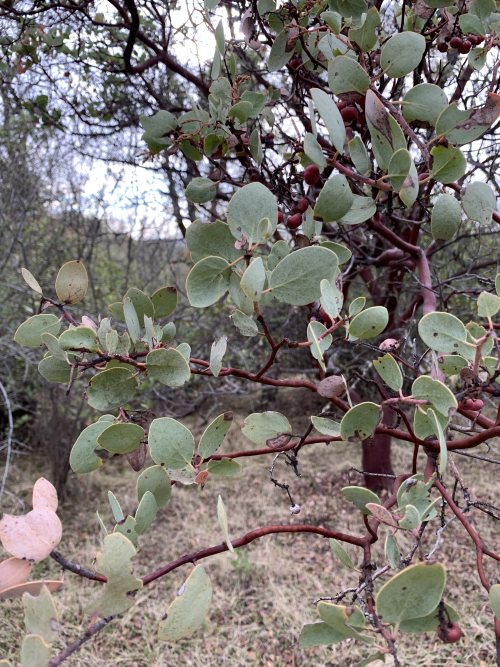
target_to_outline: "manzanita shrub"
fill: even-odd
[[[107,36],[112,49],[129,30],[124,53],[125,75],[142,74],[162,62],[198,89],[197,104],[183,114],[163,110],[142,119],[143,139],[152,157],[166,153],[192,166],[185,196],[201,213],[187,228],[186,241],[193,263],[186,281],[186,297],[193,309],[209,308],[223,299],[231,309],[225,336],[214,341],[209,358],[202,358],[175,334],[176,288],[167,285],[150,294],[133,287],[110,307],[107,318],[91,312],[77,319],[71,306],[83,302],[89,281],[82,261],[69,261],[60,268],[53,293],[45,295],[33,274],[23,268],[24,281],[40,296],[40,310],[20,325],[14,337],[18,345],[40,349],[39,373],[47,380],[84,392],[96,415],[74,443],[69,462],[75,474],[89,474],[123,456],[136,473],[136,508],[126,515],[112,489],[107,492],[114,519],[92,567],[70,562],[56,549],[62,536],[54,488],[43,478],[34,484],[33,509],[22,517],[2,516],[0,538],[9,557],[0,564],[0,596],[23,594],[27,634],[20,649],[22,666],[57,666],[82,645],[82,637],[54,656],[49,648],[57,629],[55,604],[50,593],[60,582],[29,581],[32,564],[50,556],[75,575],[95,581],[96,595],[87,607],[94,620],[84,638],[89,639],[134,604],[134,592],[190,563],[193,568],[158,628],[159,639],[173,641],[191,636],[204,622],[212,597],[209,556],[246,545],[272,533],[315,533],[328,539],[338,560],[353,571],[354,592],[317,603],[317,621],[303,627],[299,639],[303,648],[353,639],[368,646],[365,665],[390,653],[397,666],[399,634],[435,631],[442,642],[460,640],[459,611],[447,602],[445,566],[418,550],[424,534],[437,531],[445,541],[448,516],[456,516],[476,557],[478,582],[488,595],[497,642],[500,647],[500,585],[488,576],[486,562],[500,558],[468,519],[472,505],[449,452],[468,452],[500,436],[498,316],[500,309],[500,276],[488,236],[500,222],[486,164],[493,159],[492,131],[499,115],[498,54],[500,15],[493,0],[368,3],[364,0],[257,1],[243,11],[239,5],[206,0],[202,16],[215,35],[216,50],[209,74],[211,82],[174,64],[147,5],[111,3],[119,16],[119,32],[111,30],[115,16],[94,18],[91,29]],[[300,507],[292,503],[289,523],[255,527],[239,538],[229,537],[227,510],[220,496],[217,509],[222,541],[157,567],[140,578],[134,571],[134,557],[178,485],[208,485],[239,472],[244,458],[281,456],[297,468],[303,448],[348,441],[353,448],[376,447],[377,436],[395,437],[413,451],[411,467],[391,480],[392,489],[383,497],[360,485],[342,489],[345,502],[362,517],[363,531],[347,534],[336,529],[334,516],[327,526],[300,523]],[[216,416],[198,439],[184,423],[163,415],[142,426],[129,417],[149,382],[180,388],[194,375],[212,377],[234,376],[250,383],[311,391],[325,402],[303,434],[295,433],[292,416],[272,411],[248,414],[241,433],[256,447],[229,454],[220,450],[233,419],[229,411]],[[225,359],[228,337],[243,336],[250,351],[263,339],[268,349],[252,369],[232,367]],[[284,337],[273,313],[275,304],[306,314],[308,323],[297,341]],[[289,348],[307,356],[313,376],[279,374],[280,355]],[[238,12],[242,39],[225,37],[223,21],[212,24],[222,6]],[[362,383],[343,370],[340,349],[352,360],[359,356]],[[385,563],[373,561],[372,547],[385,539]],[[485,259],[469,258],[469,242],[481,244]],[[47,52],[64,44],[41,30]],[[36,66],[27,47],[22,51],[23,67]],[[415,545],[407,554],[400,547],[402,533]],[[22,2],[10,18],[31,14]],[[359,551],[356,564],[344,547],[347,543]],[[68,8],[56,4],[46,10],[63,14]],[[140,55],[135,66],[130,60],[134,47]]]

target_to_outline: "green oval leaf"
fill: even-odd
[[[406,620],[423,617],[433,612],[441,600],[446,581],[446,571],[441,563],[433,564],[418,564],[410,566],[389,580],[380,590],[376,598],[376,609],[377,613],[385,623],[396,623]]]
[[[39,314],[29,318],[19,326],[14,335],[14,341],[19,344],[26,347],[35,348],[43,345],[42,334],[46,333],[50,333],[56,337],[61,327],[58,317],[52,314]]]
[[[450,313],[440,312],[433,312],[425,315],[420,321],[418,325],[418,329],[420,337],[427,346],[437,351],[450,353],[455,352],[461,353],[462,348],[468,350],[464,344],[467,338],[467,333],[464,325],[459,319]]]
[[[202,204],[212,200],[216,196],[217,187],[215,183],[208,178],[202,177],[195,177],[190,181],[185,190],[185,195],[188,201],[193,203]]]
[[[435,147],[430,151],[433,158],[432,168],[430,174],[433,179],[444,184],[452,183],[459,179],[465,174],[466,168],[466,161],[460,149],[450,146],[446,147],[441,145]]]
[[[382,306],[374,306],[362,311],[352,319],[349,325],[349,340],[354,340],[358,339],[365,340],[379,335],[386,327],[388,323],[388,312],[386,308]]]
[[[461,211],[460,204],[456,198],[451,195],[445,194],[441,194],[435,200],[432,208],[431,217],[431,232],[434,239],[447,241],[452,239],[457,231],[461,221]]]
[[[311,96],[320,116],[326,127],[333,145],[341,153],[343,153],[346,136],[345,124],[335,102],[326,92],[314,87],[311,91]],[[324,155],[320,147],[321,156]]]
[[[139,425],[131,423],[117,423],[110,426],[101,433],[97,438],[97,442],[100,447],[113,454],[126,454],[131,452],[139,447],[144,436],[144,430]]]
[[[217,302],[226,293],[229,288],[229,281],[231,273],[229,263],[221,257],[209,256],[197,262],[188,274],[186,282],[186,289],[188,298],[192,306],[202,308],[210,306]]]
[[[341,491],[342,495],[349,501],[353,503],[363,514],[367,515],[371,512],[365,507],[367,503],[380,504],[381,502],[380,498],[373,492],[363,487],[351,486],[343,488]]]
[[[151,457],[155,463],[164,465],[168,468],[174,470],[183,468],[191,462],[194,453],[195,445],[194,439],[190,430],[175,419],[168,417],[165,417],[152,420],[149,430],[148,441]]]
[[[158,319],[167,317],[176,309],[178,297],[176,286],[167,286],[157,290],[152,294],[151,299],[154,309],[154,319]]]
[[[142,534],[147,531],[154,521],[159,508],[155,498],[151,491],[145,491],[140,501],[135,514],[135,528],[138,535]]]
[[[50,355],[43,358],[38,365],[38,371],[47,381],[57,383],[65,384],[69,382],[71,375],[71,368],[68,362]]]
[[[439,115],[448,103],[447,97],[442,88],[436,85],[427,83],[423,83],[410,88],[403,98],[403,106],[402,104],[403,115],[408,122],[416,120],[429,123],[434,126],[436,123]]]
[[[273,234],[277,226],[278,207],[276,199],[269,189],[260,183],[250,183],[237,191],[232,197],[228,205],[227,218],[230,230],[236,239],[241,239],[244,235],[250,243],[262,242],[262,230],[259,230],[259,222],[266,217],[270,223],[270,234]]]
[[[160,623],[158,634],[159,639],[170,641],[175,641],[192,635],[203,623],[212,599],[212,587],[208,576],[205,570],[201,565],[196,565],[179,590],[177,596],[168,608],[166,620]]]
[[[245,418],[242,433],[253,442],[259,445],[266,445],[268,440],[272,440],[283,434],[291,434],[292,430],[291,426],[287,418],[279,412],[269,411],[261,413],[253,413]]]
[[[272,272],[269,278],[269,289],[275,298],[291,305],[304,305],[310,303],[319,297],[321,293],[320,283],[323,278],[333,282],[338,272],[338,262],[336,254],[324,247],[306,247],[293,252],[280,261]]]
[[[374,368],[388,387],[389,387],[394,391],[399,391],[403,386],[403,376],[399,365],[391,354],[388,353],[373,361]]]
[[[99,348],[96,331],[95,331],[89,327],[80,326],[67,329],[61,335],[58,340],[59,347],[64,350],[77,350],[86,349],[93,352],[97,351]]]
[[[156,503],[160,508],[166,505],[170,498],[171,494],[171,482],[166,470],[162,465],[155,465],[144,470],[137,479],[136,487],[137,497],[140,502],[143,497],[148,491],[152,493]]]
[[[377,426],[381,419],[381,409],[379,405],[371,402],[365,402],[354,406],[344,415],[341,421],[340,428],[341,435],[344,440],[348,440],[352,438],[363,440],[369,437],[374,433]]]
[[[86,269],[82,262],[78,260],[74,260],[66,263],[60,269],[56,278],[55,288],[58,299],[62,302],[68,304],[74,304],[82,301],[85,297],[88,287],[88,277]]]
[[[93,377],[90,381],[87,396],[89,405],[97,410],[104,411],[125,405],[134,397],[137,384],[131,370],[121,367],[115,367],[100,372]]]
[[[90,472],[100,467],[103,463],[102,459],[95,454],[95,451],[98,446],[97,439],[110,425],[110,421],[99,421],[88,426],[80,433],[71,450],[69,460],[70,467],[75,473],[82,474]]]
[[[485,224],[489,223],[496,206],[496,201],[495,196],[490,186],[485,183],[479,182],[474,182],[467,186],[462,198],[462,205],[465,212],[469,219]]]
[[[198,453],[201,458],[205,459],[213,455],[221,445],[233,421],[233,412],[225,412],[214,419],[206,428],[201,437],[198,448]]]
[[[447,417],[448,417],[451,410],[457,410],[457,401],[450,389],[440,381],[427,376],[419,376],[413,383],[411,392],[414,398],[419,399],[425,399],[429,401],[438,412]]]
[[[146,365],[149,376],[153,379],[170,387],[176,387],[184,385],[190,378],[191,373],[189,365],[182,353],[178,350],[174,348],[160,349],[153,350],[146,356]]]
[[[398,78],[402,77],[416,69],[423,57],[425,50],[426,44],[424,36],[418,33],[405,31],[395,34],[386,42],[382,48],[380,58],[380,65],[386,75],[392,78]]]
[[[348,92],[356,92],[363,94],[367,91],[370,85],[370,78],[356,60],[348,56],[341,55],[332,59],[328,65],[328,83],[331,91],[336,95]]]
[[[354,198],[346,178],[341,174],[336,174],[327,180],[319,194],[314,209],[314,216],[322,218],[324,222],[332,222],[338,220],[347,214],[353,204]]]

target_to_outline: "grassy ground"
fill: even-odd
[[[314,601],[357,584],[357,576],[334,559],[327,541],[317,535],[267,536],[234,556],[225,553],[204,562],[214,585],[213,604],[204,630],[191,639],[172,644],[156,640],[157,625],[190,569],[186,566],[139,592],[131,609],[67,661],[68,667],[165,667],[173,665],[204,667],[303,667],[351,667],[374,651],[347,641],[333,647],[303,650],[297,644],[302,624],[316,620]],[[248,461],[240,478],[229,480],[211,478],[205,488],[175,488],[170,504],[161,513],[135,559],[138,576],[191,550],[221,542],[216,513],[217,495],[221,494],[229,515],[230,534],[236,537],[258,526],[270,523],[308,522],[355,532],[361,529],[361,521],[339,497],[339,489],[350,483],[359,483],[359,477],[348,468],[359,464],[359,451],[352,446],[318,446],[301,453],[301,478],[292,480],[283,467],[276,470],[292,482],[293,499],[303,507],[299,517],[290,517],[287,496],[268,481],[267,460],[260,458]],[[447,529],[446,538],[435,555],[448,567],[446,598],[462,612],[463,639],[456,645],[444,645],[433,636],[405,635],[398,641],[401,663],[410,667],[467,665],[471,667],[489,667],[494,665],[492,624],[486,596],[478,582],[470,542],[455,520]],[[105,492],[111,488],[126,509],[133,510],[135,473],[121,463],[112,462],[96,473],[70,479],[68,497],[60,511],[64,529],[61,553],[90,568],[100,541],[95,509],[110,521]],[[59,649],[82,634],[88,621],[85,611],[98,584],[80,582],[68,572],[64,588],[54,596],[62,618]],[[23,631],[21,602],[2,603],[3,613],[0,619],[0,657],[16,658]],[[454,457],[473,496],[492,503],[496,496],[491,468],[477,460]],[[29,503],[29,491],[38,473],[44,473],[43,465],[23,460],[16,463],[11,478],[11,488]],[[494,549],[499,536],[484,513],[473,514],[474,523]],[[37,565],[37,575],[57,578],[61,570],[52,560]],[[407,447],[395,446],[395,465],[397,472],[407,471]],[[4,511],[22,512],[17,500],[8,497]],[[229,438],[228,450],[246,446],[236,434]],[[430,529],[422,554],[434,544],[434,531]],[[374,552],[379,564],[382,560],[381,545]],[[488,564],[488,576],[496,576],[492,566]]]

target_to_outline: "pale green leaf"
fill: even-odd
[[[349,411],[345,413],[341,421],[340,429],[342,438],[346,440],[353,438],[364,440],[372,435],[381,419],[381,409],[379,405],[371,402],[363,402],[352,407]]]
[[[43,342],[42,338],[42,334],[47,333],[57,336],[60,329],[60,321],[56,315],[44,313],[32,316],[22,323],[15,332],[14,341],[20,345],[27,347],[34,348],[42,346]]]
[[[224,536],[224,540],[230,552],[234,554],[234,549],[229,536],[228,521],[226,509],[224,504],[220,495],[219,494],[217,504],[217,512],[218,522]]]
[[[218,377],[220,373],[222,366],[222,361],[223,357],[226,352],[227,348],[227,336],[222,336],[216,340],[212,344],[210,354],[210,369],[214,377]]]
[[[401,32],[395,34],[386,42],[382,48],[380,58],[380,65],[387,76],[394,78],[398,78],[402,77],[416,69],[422,59],[426,46],[425,37],[419,33],[413,32]]]
[[[385,623],[396,623],[406,620],[423,617],[434,611],[440,602],[446,580],[446,570],[439,562],[432,564],[418,564],[410,566],[395,576],[383,585],[376,597],[376,609],[377,613]]]
[[[312,88],[310,92],[312,98],[320,116],[328,131],[331,140],[336,150],[343,153],[346,135],[345,125],[337,106],[331,97],[323,91],[317,88]]]
[[[374,368],[388,387],[389,387],[394,391],[399,391],[403,386],[403,376],[399,365],[391,354],[388,353],[373,361]]]
[[[209,458],[211,456],[215,453],[222,443],[233,421],[233,413],[228,411],[216,417],[205,429],[200,439],[198,447],[198,454],[203,459]]]
[[[191,463],[195,447],[195,442],[191,431],[181,423],[170,417],[161,417],[153,420],[149,428],[148,441],[151,457],[155,463],[164,465],[168,468],[174,470],[183,468],[186,464]]]
[[[196,565],[179,590],[176,597],[167,610],[166,619],[160,623],[158,634],[159,639],[170,641],[175,641],[192,635],[203,623],[210,606],[212,595],[212,587],[208,576],[205,570],[201,565]]]
[[[129,423],[117,423],[111,425],[100,434],[97,438],[97,443],[103,449],[113,454],[126,454],[131,452],[138,448],[144,436],[144,429],[137,424]]]
[[[354,201],[354,197],[347,180],[342,174],[337,174],[330,177],[325,183],[316,201],[314,209],[314,216],[321,218],[325,222],[332,222],[338,220],[346,215],[350,209]]]
[[[56,278],[55,288],[58,299],[62,302],[68,304],[76,304],[84,299],[88,288],[88,276],[84,265],[79,259],[65,263],[60,269]]]
[[[273,295],[279,300],[291,305],[304,305],[310,303],[319,297],[321,292],[320,285],[321,280],[326,279],[330,281],[334,280],[338,271],[338,262],[336,254],[323,247],[306,247],[293,252],[280,261],[272,272],[269,278],[269,287]]]
[[[266,217],[270,222],[272,235],[277,227],[277,218],[278,210],[276,198],[267,187],[260,183],[249,183],[235,192],[228,205],[227,216],[230,231],[236,239],[242,239],[244,235],[251,244],[263,241],[259,234],[259,222]]]
[[[336,95],[348,92],[356,92],[363,94],[367,91],[370,85],[370,78],[356,60],[348,56],[341,55],[332,59],[328,65],[328,82],[330,90]]]
[[[146,365],[149,376],[153,379],[170,387],[176,387],[184,385],[190,378],[191,373],[188,362],[181,352],[173,347],[166,349],[158,349],[150,351],[146,358]]]
[[[245,418],[242,433],[250,440],[256,444],[261,445],[266,445],[268,440],[274,439],[280,435],[285,434],[291,434],[292,430],[291,426],[287,418],[279,412],[269,411],[261,413],[253,413]]]

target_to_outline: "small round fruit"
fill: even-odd
[[[306,167],[304,171],[303,177],[306,184],[313,186],[317,184],[320,179],[320,171],[316,164],[311,164]]]
[[[449,45],[453,48],[458,48],[460,47],[462,43],[462,39],[460,37],[456,36],[450,39]]]
[[[346,107],[340,111],[342,117],[345,123],[350,123],[356,121],[358,117],[358,112],[356,108],[352,106],[348,106]]]
[[[299,212],[288,217],[287,222],[287,226],[290,230],[294,230],[301,226],[302,220],[302,216]]]
[[[274,133],[267,133],[263,138],[263,143],[268,147],[273,147],[274,143],[275,136]]]
[[[290,59],[289,63],[288,63],[290,68],[296,70],[301,66],[302,62],[301,57],[297,54]]]
[[[444,43],[446,42],[440,42],[442,43],[438,43],[437,48],[440,52],[444,53],[448,51],[448,44]]]
[[[458,48],[458,51],[462,54],[467,54],[471,51],[472,47],[471,41],[467,40],[463,40],[461,44]]]
[[[283,223],[284,221],[284,215],[282,211],[278,211],[277,217],[278,223],[279,224]]]
[[[484,401],[480,399],[466,399],[468,400],[469,408],[470,410],[477,411],[481,410],[484,406]]]
[[[481,36],[471,34],[467,36],[467,40],[470,41],[473,46],[477,46],[483,42],[484,38]]]
[[[459,641],[463,634],[460,626],[456,623],[449,622],[439,626],[437,630],[437,635],[443,642],[448,643],[455,643]]]
[[[303,197],[297,201],[294,205],[292,211],[292,213],[297,213],[302,214],[306,212],[309,206],[309,202],[307,198]]]

